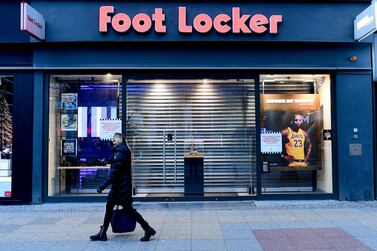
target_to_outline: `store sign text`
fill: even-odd
[[[233,7],[231,15],[221,13],[212,18],[210,15],[203,13],[196,14],[193,20],[188,20],[186,7],[178,7],[178,29],[180,33],[193,33],[194,31],[200,33],[207,33],[213,29],[214,29],[219,33],[226,33],[230,32],[235,33],[254,33],[259,34],[267,32],[271,34],[277,34],[279,25],[283,19],[283,15],[272,15],[268,17],[262,14],[257,14],[253,15],[247,14],[242,14],[240,7]],[[99,10],[99,31],[104,33],[108,32],[109,27],[120,33],[124,33],[132,29],[139,33],[145,33],[150,31],[153,27],[155,32],[160,33],[165,33],[168,31],[165,23],[166,17],[162,8],[155,8],[154,12],[151,16],[145,13],[139,13],[131,17],[125,13],[115,13],[115,9],[114,6],[102,6]]]

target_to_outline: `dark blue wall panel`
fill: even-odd
[[[286,2],[282,3],[261,1],[257,2],[208,2],[202,1],[197,3],[181,1],[177,2],[155,1],[148,2],[132,1],[31,1],[32,6],[43,14],[46,20],[46,41],[56,42],[60,41],[311,41],[316,42],[321,41],[338,42],[342,41],[353,42],[353,22],[356,16],[371,3],[365,2],[300,2]],[[187,35],[178,32],[177,16],[179,6],[186,6],[188,11],[188,19],[192,20],[194,16],[200,13],[206,13],[213,17],[220,13],[231,14],[231,7],[241,7],[241,13],[254,15],[260,13],[268,16],[276,14],[283,15],[283,22],[279,27],[279,33],[275,35],[237,34],[239,35],[229,34],[221,35],[213,30],[207,34],[196,33]],[[99,29],[99,8],[104,5],[114,5],[116,12],[124,12],[131,16],[141,12],[152,14],[155,8],[163,8],[166,16],[167,33],[162,35],[152,32],[145,34],[140,34],[132,30],[124,34],[120,34],[112,30],[106,34],[100,34]]]
[[[15,46],[17,45],[9,45],[5,46],[1,46],[0,49],[0,67],[3,66],[32,66],[33,62],[33,53],[32,49],[21,45]]]
[[[268,45],[240,43],[239,44],[231,43],[216,44],[216,43],[175,44],[155,45],[138,43],[133,45],[123,46],[118,45],[96,46],[88,44],[74,47],[54,47],[37,48],[34,53],[34,64],[38,67],[88,67],[109,68],[113,67],[134,68],[156,68],[160,67],[173,68],[181,67],[186,68],[194,68],[201,67],[214,68],[218,67],[227,68],[243,68],[247,67],[258,68],[275,68],[279,69],[286,68],[300,69],[311,68],[362,68],[371,69],[370,54],[370,44],[344,44],[332,45],[328,44],[306,45],[299,44],[273,45]],[[350,59],[351,55],[356,55],[359,59],[354,63]]]
[[[12,183],[12,193],[13,199],[21,201],[25,203],[30,203],[32,194],[32,180],[33,138],[33,73],[20,73],[15,75],[14,97],[13,134],[13,144]]]
[[[0,43],[5,42],[26,42],[30,41],[29,35],[23,33],[20,29],[20,1],[1,1],[0,4],[1,15],[0,30]]]
[[[339,72],[336,77],[336,85],[337,133],[338,143],[337,148],[338,154],[339,200],[370,200],[374,199],[373,153],[373,140],[372,93],[372,78],[370,74],[363,75],[355,73]],[[358,143],[362,144],[362,156],[350,156],[349,147],[351,143]],[[359,139],[353,139],[353,129],[358,127],[359,135]]]

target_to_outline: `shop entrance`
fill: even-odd
[[[168,196],[233,196],[250,195],[255,190],[256,156],[255,101],[254,80],[234,80],[194,79],[192,80],[128,80],[127,85],[127,114],[126,123],[127,139],[133,151],[133,183],[135,196]]]

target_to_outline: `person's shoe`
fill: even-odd
[[[105,229],[104,231],[104,226],[101,226],[100,229],[99,233],[98,233],[95,235],[90,236],[90,239],[93,241],[107,241],[107,235]]]
[[[149,227],[149,229],[145,231],[144,237],[141,238],[140,241],[149,241],[151,237],[155,235],[156,233],[156,231],[151,227]]]

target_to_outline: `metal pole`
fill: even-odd
[[[373,36],[372,49],[372,78],[373,82],[376,82],[377,78],[376,65],[376,54],[375,56],[376,50],[376,44],[377,36],[375,32],[372,36]]]
[[[166,148],[165,150],[166,144],[166,138],[165,131],[163,131],[163,174],[164,182],[166,182]]]
[[[176,143],[177,145],[176,134],[176,129],[174,132],[174,162],[175,178],[175,182],[177,182],[177,147]]]

